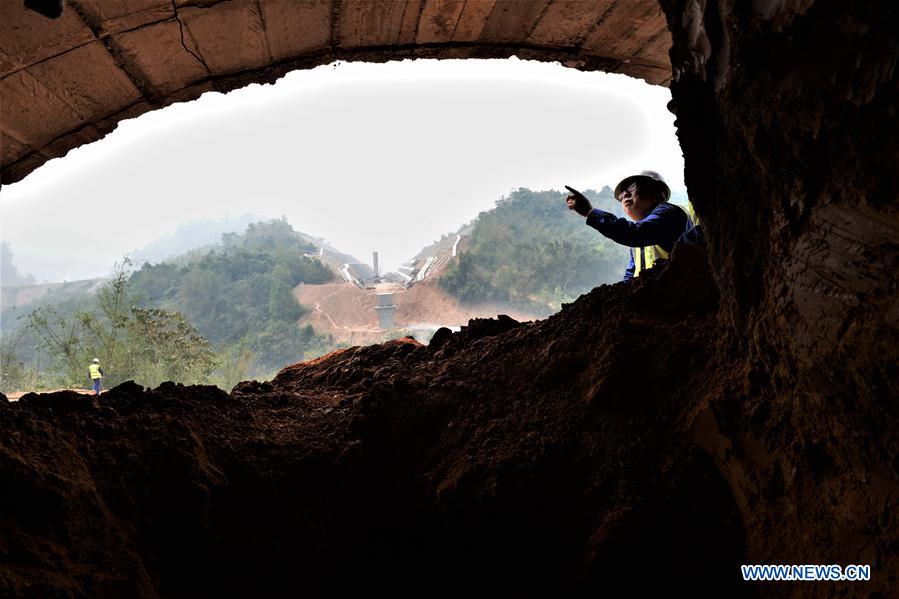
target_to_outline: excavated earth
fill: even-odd
[[[895,175],[899,149],[899,5],[875,0],[660,0],[671,35],[671,104],[685,161],[685,181],[708,238],[708,251],[676,247],[669,264],[630,284],[599,287],[544,321],[520,324],[509,318],[474,320],[458,334],[439,330],[427,348],[408,340],[344,351],[283,370],[271,384],[242,383],[230,395],[214,388],[122,385],[95,399],[66,392],[0,403],[0,596],[165,596],[289,594],[357,588],[424,595],[465,592],[639,595],[643,592],[788,597],[889,597],[899,586],[899,181]],[[742,582],[738,565],[743,564],[869,564],[869,582]],[[495,12],[501,15],[538,12],[540,3],[508,2]],[[575,3],[553,2],[557,15]]]
[[[669,265],[630,285],[601,286],[544,321],[523,324],[503,316],[472,321],[459,333],[441,329],[428,347],[409,339],[345,350],[285,368],[271,383],[242,382],[230,395],[216,388],[165,384],[151,391],[127,382],[96,399],[67,392],[26,396],[16,403],[0,402],[0,477],[5,483],[0,512],[0,594],[5,596],[202,595],[368,587],[432,593],[454,589],[579,591],[597,593],[625,587],[633,593],[661,586],[739,595],[795,593],[790,586],[749,587],[739,579],[739,563],[870,563],[878,578],[865,591],[885,593],[896,577],[896,527],[885,501],[895,501],[895,486],[877,469],[852,470],[822,437],[825,419],[811,411],[805,424],[790,421],[792,414],[771,399],[743,356],[716,334],[719,298],[702,249],[678,248]],[[858,446],[882,447],[886,413],[872,409],[833,415]],[[756,468],[770,453],[780,455],[781,469]],[[728,453],[728,479],[714,463],[716,452]]]
[[[361,289],[354,284],[344,282],[315,285],[300,285],[294,289],[293,293],[299,303],[310,308],[309,312],[300,319],[299,326],[312,325],[316,332],[330,335],[336,343],[347,345],[368,345],[384,341],[391,332],[380,329],[375,308],[378,303],[377,293],[387,291],[393,294],[392,301],[397,307],[393,318],[397,326],[405,330],[426,329],[431,331],[441,326],[457,328],[467,323],[469,319],[495,316],[502,310],[494,305],[463,305],[455,298],[439,287],[436,281],[423,281],[406,290],[399,285],[389,285],[382,289]],[[520,321],[534,320],[535,316],[522,312],[509,311],[509,315]]]

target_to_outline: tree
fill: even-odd
[[[626,252],[584,225],[582,219],[572,218],[564,202],[564,195],[557,192],[535,192],[522,188],[497,201],[494,209],[480,214],[473,225],[466,249],[444,272],[440,280],[441,287],[464,302],[470,304],[499,302],[542,316],[560,308],[561,303],[587,291],[597,284],[619,281],[627,261]],[[612,198],[610,189],[606,187],[599,193],[592,191],[585,192],[596,205],[609,210],[620,210]]]
[[[142,308],[156,308],[180,312],[214,345],[222,363],[231,364],[252,376],[263,376],[312,352],[328,349],[329,339],[298,329],[296,321],[308,310],[297,303],[291,291],[298,283],[319,284],[333,279],[333,272],[317,258],[302,255],[315,249],[283,219],[251,224],[244,234],[224,234],[222,245],[204,254],[189,257],[175,266],[170,264],[146,265],[129,279],[129,286]],[[228,387],[231,375],[220,370],[215,373],[216,380]]]
[[[110,386],[131,379],[148,386],[155,386],[168,379],[187,384],[205,382],[215,368],[215,358],[209,344],[181,314],[157,309],[143,309],[136,307],[127,289],[130,262],[127,258],[116,265],[114,277],[98,294],[96,305],[93,310],[76,310],[70,317],[62,316],[51,307],[38,308],[27,315],[28,327],[54,361],[52,365],[69,387],[85,382],[87,365],[96,356],[104,367],[106,384]]]
[[[21,335],[18,333],[11,336],[0,338],[0,392],[8,393],[9,392],[23,389],[26,378],[26,369],[24,364],[19,358],[16,352],[16,348]]]
[[[187,384],[206,382],[216,366],[216,359],[209,342],[200,336],[181,314],[155,309],[141,309],[136,307],[131,309],[132,318],[126,323],[130,339],[128,350],[132,359],[132,370],[135,379],[146,385],[154,387],[165,381],[175,381]]]
[[[85,333],[94,339],[88,339],[88,346],[96,348],[95,352],[111,372],[120,372],[130,360],[127,344],[123,343],[123,337],[127,335],[131,317],[131,300],[127,293],[127,287],[131,262],[126,256],[121,263],[115,264],[113,279],[98,291],[97,305],[100,313],[83,312],[78,315]]]
[[[212,379],[217,386],[226,391],[231,391],[238,383],[248,379],[257,356],[243,343],[239,343],[221,352],[220,351],[217,368]]]
[[[270,290],[268,302],[268,311],[269,319],[289,323],[295,322],[303,315],[304,311],[297,302],[292,293],[291,288],[281,281],[276,281],[270,285]]]
[[[25,317],[27,321],[26,331],[32,333],[37,340],[37,345],[51,357],[51,367],[64,378],[66,384],[71,385],[82,379],[90,357],[85,358],[91,351],[85,344],[85,339],[81,327],[85,313],[78,311],[70,317],[61,316],[52,306],[43,306],[34,310]]]

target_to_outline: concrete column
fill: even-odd
[[[396,328],[393,318],[397,306],[392,303],[393,293],[377,293],[378,305],[374,307],[378,314],[379,320],[379,328],[386,330]]]

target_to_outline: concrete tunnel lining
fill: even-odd
[[[63,156],[71,149],[101,139],[122,121],[177,102],[191,101],[208,91],[226,92],[254,83],[272,83],[291,71],[342,61],[382,62],[401,59],[518,58],[551,62],[586,71],[599,70],[640,78],[652,84],[666,85],[672,80],[668,52],[672,42],[664,14],[656,0],[601,0],[593,3],[576,0],[490,0],[468,1],[412,0],[378,3],[355,0],[145,0],[125,4],[90,0],[67,0],[62,17],[52,20],[11,1],[0,5],[0,133],[3,147],[0,169],[3,184],[17,182],[51,158]]]

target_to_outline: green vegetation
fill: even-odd
[[[331,337],[316,334],[311,326],[297,327],[297,321],[307,310],[295,301],[291,290],[299,283],[319,284],[332,280],[332,272],[316,258],[304,255],[315,251],[284,219],[249,225],[244,234],[229,233],[222,235],[222,244],[206,252],[195,251],[172,262],[146,265],[130,274],[127,261],[117,269],[115,278],[94,296],[65,294],[64,290],[53,291],[23,312],[22,308],[4,310],[3,337],[0,341],[1,391],[87,385],[86,368],[92,357],[98,357],[107,375],[103,385],[108,387],[129,379],[150,387],[168,379],[182,383],[215,383],[228,391],[239,380],[270,377],[284,365],[323,354],[334,347]]]
[[[558,310],[562,302],[568,302],[597,285],[620,281],[628,261],[627,250],[610,241],[584,224],[584,219],[571,212],[564,202],[566,195],[553,191],[536,192],[522,188],[497,201],[494,209],[481,213],[474,222],[466,248],[440,279],[441,287],[467,304],[494,303],[512,306],[542,316]],[[620,211],[609,188],[605,187],[600,193],[590,190],[584,192],[595,206],[610,211]]]
[[[21,332],[11,334],[7,333],[0,337],[0,392],[6,393],[23,389],[38,389],[41,383],[38,376],[40,369],[38,365],[25,362],[20,356],[19,352],[22,345],[21,341],[23,336]]]
[[[315,248],[283,219],[251,224],[243,234],[225,233],[217,246],[194,250],[160,264],[147,264],[130,274],[125,263],[99,293],[87,293],[92,281],[63,285],[26,307],[9,307],[3,311],[0,345],[1,390],[38,389],[87,384],[86,369],[91,358],[99,357],[106,374],[105,387],[130,379],[152,387],[167,379],[183,383],[213,383],[228,391],[240,380],[269,378],[286,364],[316,357],[336,348],[332,338],[296,324],[307,309],[297,303],[291,291],[299,283],[320,284],[332,280],[334,274],[314,256]],[[517,308],[542,317],[598,284],[619,281],[627,263],[627,251],[585,226],[583,219],[568,210],[560,192],[520,189],[497,201],[495,208],[482,213],[464,229],[468,235],[462,252],[441,277],[440,286],[467,304],[488,303]],[[600,192],[586,191],[594,205],[613,212],[620,210],[607,187]],[[398,336],[399,330],[384,334],[386,339]],[[434,333],[420,331],[417,338]]]
[[[249,377],[267,374],[289,363],[322,353],[331,347],[330,338],[316,335],[311,327],[299,328],[295,323],[305,312],[292,295],[292,289],[300,283],[319,284],[332,280],[333,274],[325,265],[303,253],[314,253],[315,247],[306,242],[283,219],[249,225],[245,234],[230,233],[222,235],[223,245],[184,264],[145,265],[131,276],[129,286],[141,305],[182,312],[204,337],[216,346],[223,357],[223,364],[242,365]],[[228,377],[232,368],[227,366],[221,377]]]
[[[70,317],[79,312],[91,311],[96,307],[97,295],[87,292],[98,283],[93,281],[80,281],[75,283],[66,283],[23,306],[5,305],[0,315],[0,391],[7,392],[25,389],[35,390],[57,388],[65,385],[62,373],[55,371],[54,360],[42,346],[33,327],[29,327],[29,315],[37,310],[54,323],[60,317]]]
[[[95,307],[88,310],[78,309],[65,316],[51,306],[39,307],[27,315],[27,328],[37,341],[37,347],[45,351],[50,360],[50,371],[59,385],[69,387],[84,383],[87,376],[87,365],[93,357],[98,357],[107,375],[104,382],[108,387],[130,379],[138,380],[144,385],[155,386],[168,379],[190,384],[206,382],[215,367],[215,357],[210,345],[185,319],[181,313],[137,308],[128,293],[128,260],[117,266],[114,278],[98,292]]]
[[[148,262],[158,263],[176,258],[195,251],[209,250],[216,246],[220,243],[222,234],[238,231],[244,231],[249,224],[259,221],[260,219],[248,214],[237,216],[226,216],[216,219],[206,219],[196,220],[179,225],[174,231],[159,238],[147,245],[130,253],[133,261],[137,263]]]

